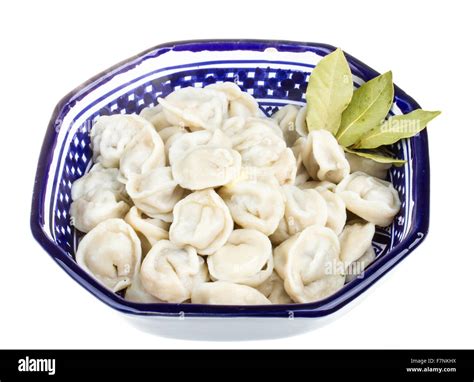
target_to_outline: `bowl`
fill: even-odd
[[[318,302],[302,304],[259,306],[225,306],[163,303],[157,304],[144,304],[129,302],[106,288],[81,269],[74,260],[78,241],[78,232],[70,225],[71,184],[90,169],[92,155],[88,132],[98,116],[122,113],[139,113],[143,108],[156,105],[158,96],[163,97],[177,89],[189,86],[201,87],[215,82],[232,81],[258,100],[262,110],[269,116],[284,104],[304,105],[308,76],[319,60],[336,48],[327,44],[285,41],[235,40],[204,40],[168,43],[157,46],[128,59],[93,77],[63,97],[54,109],[42,146],[37,168],[31,211],[31,227],[34,237],[59,266],[87,290],[103,302],[126,315],[142,329],[176,337],[228,339],[263,338],[295,334],[319,325],[354,304],[357,298],[417,247],[427,235],[429,223],[429,163],[427,131],[391,146],[394,155],[407,161],[403,167],[391,168],[389,176],[400,196],[402,208],[391,226],[377,230],[373,243],[377,257],[361,278],[354,279],[333,295]],[[356,58],[346,54],[356,87],[379,74]],[[419,108],[419,104],[395,85],[395,97],[391,114],[403,114]]]

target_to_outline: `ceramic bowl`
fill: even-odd
[[[236,40],[212,41],[193,41],[169,43],[157,46],[124,61],[90,79],[61,99],[54,110],[43,143],[38,164],[31,211],[31,226],[34,237],[63,270],[97,298],[118,311],[125,313],[144,329],[167,335],[184,337],[247,338],[283,336],[303,331],[325,321],[363,293],[420,244],[427,234],[429,221],[429,160],[427,135],[425,131],[410,139],[401,141],[392,147],[393,154],[408,161],[403,167],[392,168],[389,177],[398,191],[402,202],[401,210],[391,226],[377,230],[373,244],[377,257],[364,273],[364,277],[354,279],[333,295],[321,301],[303,304],[260,306],[218,306],[191,304],[142,304],[129,302],[104,287],[80,268],[74,258],[79,236],[70,223],[71,184],[90,169],[91,159],[89,132],[94,121],[101,115],[124,113],[139,113],[143,108],[156,105],[158,96],[163,97],[177,89],[189,86],[200,87],[217,82],[232,81],[257,98],[263,111],[269,116],[284,104],[304,105],[309,74],[318,61],[336,48],[325,44],[282,41]],[[355,87],[379,74],[356,58],[347,55]],[[395,100],[391,114],[408,113],[420,106],[401,89],[395,86]]]

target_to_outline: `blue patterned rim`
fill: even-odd
[[[412,151],[411,166],[416,183],[412,185],[412,199],[415,204],[411,218],[412,224],[406,237],[381,257],[366,270],[364,278],[353,280],[333,295],[319,302],[302,304],[259,306],[219,306],[192,304],[141,304],[129,302],[105,288],[86,274],[64,250],[48,238],[43,229],[45,222],[45,189],[48,178],[54,175],[49,173],[52,160],[53,150],[58,138],[57,123],[65,112],[66,106],[78,101],[119,74],[126,72],[144,61],[170,51],[229,51],[244,50],[261,52],[269,48],[274,48],[281,52],[315,52],[322,57],[336,48],[325,44],[283,41],[241,40],[202,40],[169,43],[157,46],[119,63],[87,81],[61,99],[54,110],[46,133],[40,154],[35,181],[30,222],[33,236],[49,254],[70,276],[98,298],[117,310],[130,314],[147,315],[175,316],[184,314],[188,316],[227,317],[288,317],[289,313],[296,317],[321,317],[332,313],[344,306],[366,290],[418,246],[427,235],[429,224],[429,158],[427,133],[425,131],[410,140]],[[346,54],[354,75],[367,80],[380,74],[355,58]],[[397,105],[404,114],[420,107],[418,103],[395,85],[395,98]]]

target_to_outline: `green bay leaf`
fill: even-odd
[[[411,137],[417,134],[425,128],[428,122],[429,122],[441,113],[440,111],[426,111],[421,109],[417,109],[407,114],[394,116],[390,118],[372,130],[365,134],[355,146],[355,148],[366,149],[376,148],[385,145],[390,145],[402,139]]]
[[[307,107],[307,113],[306,120],[309,131],[323,129],[330,131],[335,136],[340,126],[342,113],[348,105],[352,97],[353,91],[353,86],[352,75],[347,61],[342,50],[338,48],[333,52],[322,58],[313,71],[310,77],[306,93]]]
[[[345,147],[344,146],[344,150],[349,153],[357,155],[364,158],[370,159],[376,162],[381,163],[385,163],[392,164],[396,166],[400,166],[407,162],[404,160],[388,157],[384,155],[378,153],[362,151],[349,149]]]
[[[340,127],[337,134],[337,139],[340,145],[348,147],[356,143],[365,134],[383,121],[387,115],[393,102],[394,90],[392,79],[392,74],[390,71],[372,79],[364,84],[354,92],[352,99],[349,105],[343,113]]]

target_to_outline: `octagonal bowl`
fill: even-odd
[[[93,123],[100,115],[123,113],[138,113],[145,107],[156,105],[158,96],[162,97],[177,89],[189,86],[201,87],[215,82],[232,81],[257,98],[263,111],[269,116],[284,104],[303,105],[309,74],[318,61],[336,48],[325,44],[282,41],[236,40],[178,42],[159,45],[124,61],[90,79],[68,94],[57,104],[47,128],[38,163],[31,210],[31,227],[34,237],[64,271],[102,302],[123,313],[142,329],[175,337],[224,339],[267,338],[296,334],[322,324],[355,303],[358,297],[418,246],[427,234],[429,221],[429,160],[427,135],[425,131],[411,139],[403,140],[392,147],[393,154],[408,161],[403,167],[391,168],[389,176],[399,193],[402,204],[401,210],[391,226],[377,230],[373,244],[377,257],[364,273],[364,277],[354,279],[333,295],[318,302],[302,304],[259,306],[223,306],[163,303],[157,304],[144,304],[129,302],[104,287],[80,268],[75,262],[78,234],[70,223],[71,184],[90,169],[92,156],[88,134]],[[353,75],[353,80],[356,87],[380,73],[346,53]],[[420,106],[401,89],[395,86],[395,99],[391,114],[408,113]]]

